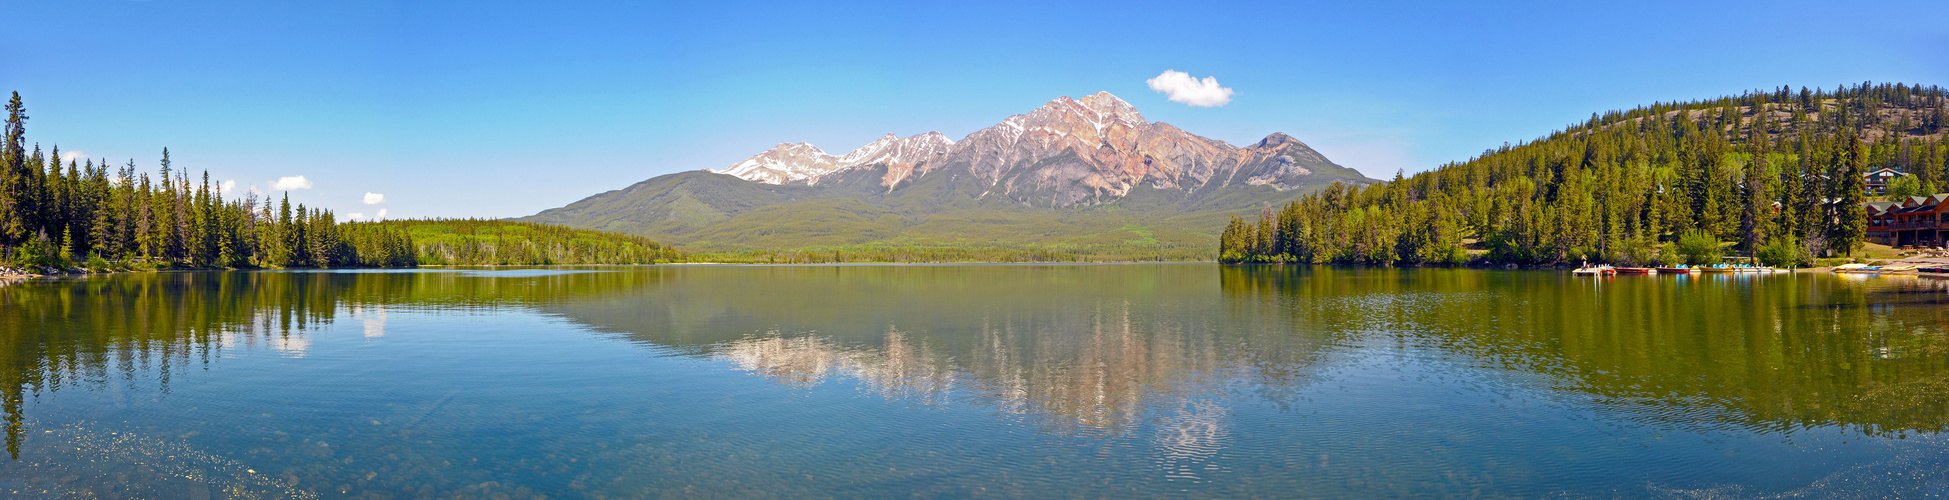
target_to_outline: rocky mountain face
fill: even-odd
[[[955,143],[939,132],[930,132],[905,138],[890,134],[843,155],[834,156],[808,143],[785,143],[726,168],[711,171],[752,181],[773,184],[803,183],[812,186],[828,174],[857,167],[872,165],[884,165],[911,168],[929,160],[937,159]]]
[[[844,155],[833,156],[805,143],[783,144],[716,172],[766,184],[818,186],[838,173],[869,167],[886,167],[876,182],[889,192],[920,178],[942,172],[967,172],[990,188],[984,195],[998,195],[1022,202],[1060,207],[1108,201],[1123,197],[1138,185],[1193,191],[1237,184],[1270,186],[1281,191],[1313,185],[1315,170],[1326,168],[1342,179],[1347,171],[1298,140],[1276,133],[1253,145],[1240,147],[1191,134],[1166,123],[1146,121],[1134,107],[1105,91],[1078,99],[1061,97],[1025,114],[1015,115],[955,142],[936,131],[904,138],[890,134]]]
[[[783,144],[725,168],[664,175],[520,219],[641,235],[695,250],[780,249],[858,244],[1029,247],[1047,245],[1128,255],[1134,249],[1172,249],[1208,253],[1229,216],[1256,214],[1263,206],[1283,204],[1332,181],[1360,184],[1377,182],[1334,163],[1295,138],[1275,133],[1254,144],[1236,146],[1147,120],[1129,104],[1105,92],[1078,99],[1060,98],[954,141],[936,131],[903,138],[890,134],[845,154],[833,155],[806,143]]]

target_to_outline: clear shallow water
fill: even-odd
[[[720,266],[493,271],[140,273],[0,286],[0,380],[11,459],[0,460],[0,496],[142,498],[476,497],[1241,496],[1881,497],[1949,494],[1949,316],[1945,281],[1819,275],[1583,278],[1539,271],[1293,269],[1178,265],[1088,266]]]

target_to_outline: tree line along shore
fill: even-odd
[[[58,146],[44,153],[37,143],[29,152],[25,126],[29,117],[17,91],[6,104],[7,117],[0,142],[0,262],[14,266],[0,274],[39,274],[47,272],[147,270],[181,268],[322,268],[451,265],[647,264],[681,258],[675,249],[641,237],[543,224],[475,219],[400,220],[342,223],[331,210],[290,204],[288,194],[275,200],[250,192],[239,198],[226,199],[205,173],[193,180],[187,169],[173,168],[167,148],[163,150],[158,175],[138,171],[134,159],[112,170],[108,161],[69,159],[64,168]]]
[[[1474,158],[1374,185],[1332,185],[1282,207],[1265,207],[1255,220],[1233,217],[1219,238],[1220,260],[1229,263],[1330,263],[1376,265],[1550,265],[1586,262],[1637,265],[1717,262],[1721,254],[1746,255],[1772,266],[1808,266],[1819,257],[1852,255],[1863,247],[1869,201],[1935,193],[1946,180],[1944,130],[1949,124],[1949,102],[1942,87],[1868,82],[1823,90],[1781,88],[1699,101],[1660,103],[1601,114],[1536,140],[1489,150]],[[1885,168],[1901,175],[1871,191],[1867,174]]]

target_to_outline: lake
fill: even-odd
[[[1548,271],[1134,265],[690,266],[295,272],[189,272],[110,275],[28,281],[0,287],[0,378],[8,456],[0,459],[0,497],[96,498],[1141,497],[1224,496],[1880,497],[1949,495],[1949,280],[1816,274],[1584,278]]]

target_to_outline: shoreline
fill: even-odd
[[[839,266],[844,267],[887,266],[1011,266],[1113,265],[1164,264],[1217,264],[1221,266],[1319,266],[1381,269],[1386,268],[1430,268],[1469,269],[1486,271],[1507,270],[1551,271],[1569,269],[1576,266],[1550,265],[1371,266],[1344,264],[1248,263],[1226,263],[1214,261],[1094,261],[1090,262],[866,262],[788,263],[696,262],[674,262],[650,264],[564,264],[530,265],[425,265],[406,268],[345,267],[341,268],[175,268],[108,270],[92,270],[85,268],[46,268],[38,270],[12,266],[0,266],[0,284],[28,279],[106,274],[150,272],[318,270],[417,269],[497,268],[508,267],[538,268],[545,267],[735,267],[746,266],[789,267]],[[1949,273],[1924,273],[1915,269],[1835,272],[1831,266],[1788,269],[1788,273],[1852,274],[1865,275],[1910,275],[1928,277],[1949,278]],[[1883,266],[1949,267],[1949,257],[1889,259]]]

